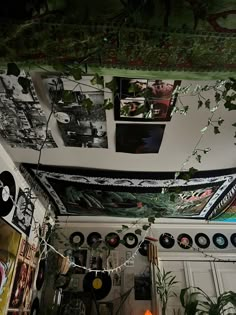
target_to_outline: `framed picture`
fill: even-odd
[[[98,303],[98,308],[99,314],[97,315],[113,315],[113,303],[107,302],[102,302]]]
[[[62,299],[59,312],[59,315],[69,315],[76,314],[91,315],[92,300],[92,296],[90,293],[80,292],[63,292]]]
[[[178,80],[145,79],[135,78],[122,78],[118,77],[116,79],[118,87],[118,94],[115,98],[115,120],[145,121],[169,121],[171,118],[171,112],[176,102],[177,94],[173,95],[174,89],[182,83]]]
[[[135,276],[134,279],[134,284],[135,300],[151,300],[151,281],[150,277],[142,276]]]
[[[73,260],[75,264],[82,266],[86,266],[87,264],[87,250],[85,249],[80,249],[76,250],[73,250],[72,255]],[[80,267],[76,267],[72,270],[74,270],[74,273],[79,274],[83,274],[85,273],[85,269],[79,268]]]
[[[47,166],[42,166],[40,170],[37,174],[37,179],[47,193],[49,197],[54,203],[59,215],[100,216],[107,216],[133,218],[147,217],[151,216],[158,217],[192,218],[197,219],[203,219],[208,217],[212,212],[218,203],[225,197],[229,190],[236,182],[236,175],[231,170],[227,171],[207,171],[197,172],[194,177],[187,181],[181,178],[174,180],[175,173],[133,172],[125,172],[82,169],[74,169],[54,168]],[[34,177],[36,173],[37,165],[23,165]],[[162,190],[168,187],[168,191],[163,194]],[[220,213],[216,211],[215,216]]]
[[[7,307],[9,300],[12,286],[13,274],[15,266],[21,238],[21,234],[8,224],[4,220],[0,218],[0,315],[5,315],[7,312]]]

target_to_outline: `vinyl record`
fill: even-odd
[[[173,247],[175,243],[174,237],[170,234],[169,233],[165,233],[160,235],[159,240],[160,245],[164,248],[169,249]]]
[[[225,249],[228,245],[228,240],[225,235],[220,233],[217,233],[213,235],[213,242],[216,247],[221,249]]]
[[[110,276],[106,271],[105,273],[101,272],[97,272],[97,274],[93,271],[86,274],[83,281],[83,288],[85,292],[93,292],[95,296],[96,300],[100,300],[106,297],[109,293],[111,289],[112,285],[112,281]]]
[[[33,301],[30,312],[30,315],[38,315],[39,313],[40,308],[39,307],[39,299],[36,297]]]
[[[141,245],[139,249],[139,253],[143,256],[147,256],[148,254],[148,246],[150,242],[146,240],[144,240]]]
[[[123,238],[124,244],[125,247],[130,248],[131,248],[131,249],[136,247],[138,243],[138,237],[133,233],[129,233],[125,234]]]
[[[107,244],[109,247],[116,248],[118,245],[119,247],[120,239],[119,235],[113,232],[112,232],[108,234],[107,234],[105,238],[106,245]]]
[[[236,233],[233,233],[230,238],[231,242],[234,247],[236,247]]]
[[[45,276],[46,263],[44,259],[42,260],[40,260],[38,271],[36,282],[36,286],[37,290],[41,290],[42,287],[44,282]]]
[[[10,172],[6,171],[3,171],[0,175],[0,186],[4,185],[0,189],[0,216],[5,217],[3,216],[7,216],[10,213],[12,209],[14,204],[10,196],[12,196],[14,201],[15,201],[16,197],[16,186],[15,181],[13,176]]]
[[[210,243],[210,239],[209,238],[206,234],[202,233],[197,233],[199,234],[196,234],[195,238],[195,242],[198,247],[201,248],[205,249],[209,247]]]
[[[96,232],[93,232],[89,234],[87,238],[87,244],[91,247],[96,247],[100,245],[102,241],[102,237],[100,233]]]
[[[183,233],[179,235],[177,239],[178,240],[178,244],[181,248],[186,249],[190,249],[192,246],[193,242],[191,236],[187,234]]]
[[[69,238],[69,240],[70,244],[74,247],[78,247],[82,246],[82,245],[84,242],[84,236],[81,232],[77,231],[77,232],[72,233]]]

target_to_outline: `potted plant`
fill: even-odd
[[[236,314],[236,293],[231,291],[225,292],[220,295],[216,300],[216,301],[211,298],[201,289],[197,287],[189,287],[181,290],[180,296],[180,300],[182,305],[185,310],[185,315],[191,315],[195,314],[204,315],[217,315],[232,314]]]
[[[162,270],[158,267],[157,266],[156,288],[158,296],[159,294],[161,305],[162,313],[160,314],[165,315],[166,315],[166,311],[168,300],[171,297],[176,296],[176,294],[173,289],[173,287],[179,282],[174,280],[177,278],[174,275],[173,276],[171,271],[166,272],[163,268]]]

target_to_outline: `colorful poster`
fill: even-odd
[[[21,237],[20,233],[18,232],[12,227],[0,218],[0,315],[5,315],[7,311],[7,308],[11,292],[12,281],[14,269]]]
[[[181,81],[153,79],[123,78],[116,78],[119,91],[115,99],[115,120],[149,121],[147,120],[156,121],[169,121],[171,118],[171,112],[176,102],[176,95],[173,95],[175,88],[181,84]]]
[[[78,82],[69,78],[65,79],[62,79],[58,77],[53,77],[49,78],[44,78],[44,82],[47,89],[50,101],[55,103],[55,115],[59,132],[65,146],[87,148],[108,148],[106,117],[104,105],[104,93],[103,86],[98,85],[94,85],[90,82],[89,77],[84,77]]]
[[[164,133],[165,125],[153,124],[116,124],[116,152],[132,153],[139,154],[157,153],[159,152]]]
[[[43,143],[45,148],[53,148],[57,146],[52,137],[50,129],[47,132],[47,139],[46,136],[46,131],[47,119],[38,99],[30,75],[22,71],[18,77],[14,75],[0,74],[0,134],[3,138],[11,147],[28,148],[39,150]]]

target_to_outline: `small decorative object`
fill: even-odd
[[[83,287],[85,292],[93,292],[96,298],[96,300],[100,300],[106,297],[109,293],[111,289],[112,285],[112,281],[110,275],[106,272],[95,272],[93,271],[86,274],[83,281]]]
[[[221,249],[225,249],[228,245],[228,240],[224,234],[220,233],[217,233],[213,235],[213,242],[215,246]]]
[[[141,245],[139,249],[139,253],[143,256],[147,256],[148,254],[148,246],[150,242],[146,240],[144,240]]]
[[[190,249],[193,243],[191,236],[187,234],[183,233],[179,235],[177,239],[178,243],[179,246],[184,249]]]
[[[195,242],[199,248],[207,249],[205,248],[209,247],[210,243],[210,239],[209,238],[206,234],[202,233],[197,233],[199,234],[196,234],[195,238]]]
[[[77,231],[77,232],[72,233],[69,238],[70,244],[74,247],[79,247],[83,245],[84,241],[84,236],[81,232]]]
[[[66,257],[61,257],[60,268],[60,274],[67,274],[68,270],[69,272],[70,265],[70,261],[68,256]]]
[[[231,242],[234,247],[236,247],[236,233],[233,233],[230,238]]]
[[[100,233],[96,232],[93,232],[89,234],[87,238],[87,242],[88,246],[93,247],[91,248],[95,248],[97,247],[101,244],[102,240],[102,237]]]
[[[125,234],[123,238],[124,244],[127,248],[135,248],[137,246],[138,242],[138,237],[133,233],[129,233]]]
[[[163,233],[165,234],[161,234],[159,240],[160,245],[164,248],[169,249],[173,247],[175,243],[174,237],[171,234],[167,233]]]
[[[120,238],[119,235],[113,232],[112,232],[108,234],[107,234],[105,238],[105,241],[108,246],[112,248],[114,248],[118,247],[120,242]]]
[[[131,251],[127,251],[126,254],[126,258],[127,264],[126,262],[127,267],[133,267],[134,265],[134,259],[130,259],[132,256],[132,252]]]

